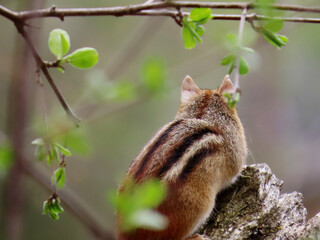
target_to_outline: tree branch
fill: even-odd
[[[99,221],[94,217],[92,213],[93,212],[90,208],[89,210],[87,205],[85,205],[78,200],[81,199],[70,192],[73,192],[69,189],[65,188],[64,190],[60,190],[58,194],[65,206],[84,224],[87,228],[97,239],[106,240],[114,240],[113,234],[104,229],[101,225],[101,221]],[[51,191],[51,183],[49,178],[40,171],[34,167],[28,161],[24,161],[26,162],[22,165],[22,168],[25,172],[27,174],[34,179],[43,186],[49,191]]]
[[[0,5],[0,14],[12,21],[25,21],[29,19],[35,18],[56,17],[62,20],[66,17],[87,16],[128,16],[133,15],[164,16],[168,16],[172,17],[177,15],[172,15],[172,11],[170,11],[166,8],[185,8],[206,7],[214,9],[247,9],[249,10],[262,8],[265,6],[246,2],[203,2],[181,1],[162,1],[160,2],[155,2],[132,5],[112,7],[92,8],[57,8],[53,5],[51,8],[35,10],[15,12],[8,9]],[[312,13],[320,13],[320,7],[308,7],[296,5],[284,4],[273,4],[267,7],[282,11],[290,11]],[[320,19],[316,18],[280,18],[285,21],[311,23],[320,23]],[[226,15],[220,14],[219,17],[215,17],[214,20],[240,20],[241,15]],[[256,16],[255,20],[261,20],[270,19],[266,16],[259,15],[261,16]],[[167,9],[165,10],[155,11],[155,9]],[[188,13],[184,12],[185,16]],[[154,11],[148,11],[153,9]]]
[[[269,20],[281,20],[285,22],[307,23],[320,23],[320,18],[295,17],[270,17],[262,15],[258,15],[254,13],[251,13],[246,15],[246,21]],[[135,16],[159,16],[176,17],[177,15],[177,11],[167,10],[147,10],[134,14],[131,15]],[[241,14],[214,14],[211,16],[213,16],[212,20],[223,20],[240,21],[241,19]],[[190,13],[186,12],[182,12],[183,16],[188,17]]]
[[[241,48],[242,44],[242,39],[244,28],[246,17],[247,9],[245,8],[242,13],[240,22],[239,26],[238,39],[238,44]],[[239,74],[240,66],[240,57],[238,52],[237,61],[235,68],[235,72],[234,87],[234,93],[232,94],[236,94],[238,90],[239,92],[240,90],[239,84],[240,72]]]
[[[25,21],[32,18],[57,17],[62,20],[66,17],[79,16],[104,16],[108,15],[119,16],[129,15],[144,16],[168,16],[174,19],[184,16],[188,16],[189,13],[180,11],[181,8],[208,7],[218,9],[249,9],[260,8],[264,6],[246,2],[234,3],[215,2],[169,1],[154,2],[148,1],[142,4],[100,8],[57,8],[53,6],[47,9],[43,9],[17,12],[11,10],[0,5],[0,14],[14,23],[19,33],[22,35],[30,49],[38,67],[42,71],[59,100],[62,106],[75,125],[79,126],[80,119],[74,114],[64,98],[61,92],[53,80],[47,69],[52,66],[42,60],[34,47],[31,40],[26,32],[24,31]],[[254,13],[246,15],[245,20],[252,22],[256,20],[262,20],[279,19],[290,22],[320,23],[320,18],[311,18],[281,17],[273,18],[261,15],[257,15]],[[294,5],[274,4],[267,7],[279,10],[319,13],[320,13],[320,8],[314,7],[305,7]],[[241,20],[241,15],[235,15],[215,14],[213,20]],[[162,8],[173,8],[178,9],[178,11],[174,11]]]
[[[19,21],[15,22],[16,27],[18,31],[22,36],[25,40],[36,62],[37,67],[41,70],[49,83],[54,92],[58,98],[62,106],[71,120],[73,121],[76,126],[79,126],[80,120],[73,112],[64,98],[61,92],[51,76],[48,71],[46,63],[43,61],[39,55],[34,47],[32,42],[29,36],[25,30],[24,29],[23,22]]]
[[[18,14],[15,12],[10,10],[10,9],[3,7],[5,6],[0,5],[0,15],[1,15],[10,20],[14,22],[18,20],[19,18]]]

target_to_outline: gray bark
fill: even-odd
[[[212,239],[269,239],[320,239],[320,212],[307,222],[306,217],[307,212],[302,203],[303,199],[302,194],[297,192],[281,194],[280,192],[283,181],[276,178],[269,168],[266,164],[254,164],[246,167],[238,179],[235,184],[221,192],[217,197],[216,206],[209,219],[201,228],[199,232],[208,236]]]

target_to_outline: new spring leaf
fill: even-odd
[[[183,36],[184,45],[186,49],[191,49],[195,47],[196,43],[196,41],[192,33],[186,25],[184,23],[182,30],[182,38]]]
[[[235,61],[236,57],[234,54],[230,54],[226,56],[221,60],[221,65],[225,66],[228,65],[233,61]]]
[[[155,211],[154,208],[156,207],[165,199],[167,190],[165,185],[157,179],[151,179],[141,184],[136,184],[133,179],[129,178],[123,182],[123,187],[121,191],[114,195],[113,193],[112,200],[122,221],[120,226],[122,230],[126,232],[131,231],[137,228],[141,228],[157,230],[161,230],[165,228],[167,224],[167,220],[165,216]]]
[[[70,151],[68,149],[57,143],[55,143],[55,145],[62,154],[66,156],[71,156],[72,155]]]
[[[201,37],[204,33],[204,28],[201,24],[205,23],[214,17],[211,14],[212,12],[210,8],[194,8],[190,13],[189,18],[184,17],[183,20],[182,35],[184,43],[185,48],[187,49],[191,49],[195,47],[196,43],[197,42],[198,42],[202,43],[202,39]]]
[[[244,75],[248,73],[249,71],[249,67],[247,62],[245,58],[244,57],[240,57],[239,64],[239,73],[242,75]]]
[[[68,51],[70,47],[70,38],[67,32],[61,29],[55,29],[50,32],[48,43],[50,51],[58,58],[56,59],[62,59],[62,58]]]
[[[189,19],[193,22],[197,22],[199,24],[203,24],[207,22],[208,20],[212,18],[211,14],[212,12],[210,8],[194,8],[190,13]]]
[[[66,174],[65,169],[66,168],[62,167],[56,170],[54,174],[55,178],[55,179],[57,186],[58,189],[62,189],[64,187],[66,180]]]
[[[93,48],[88,47],[84,47],[76,50],[72,53],[64,58],[66,61],[75,67],[82,69],[90,68],[92,67],[98,62],[99,58],[98,52]]]
[[[285,46],[288,39],[284,36],[270,31],[265,29],[263,29],[262,32],[266,40],[274,46],[278,48],[279,49],[281,49],[281,47]]]
[[[273,32],[277,32],[281,31],[281,30],[283,27],[283,21],[281,20],[276,19],[274,20],[269,20],[264,26],[265,29]]]
[[[42,214],[44,215],[48,214],[53,220],[58,220],[59,218],[59,214],[64,212],[64,210],[61,206],[61,202],[58,196],[54,194],[49,198],[49,199],[43,202],[43,210]]]

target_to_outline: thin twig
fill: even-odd
[[[48,81],[51,87],[58,98],[62,106],[71,120],[73,121],[76,126],[79,126],[80,120],[73,112],[66,101],[58,87],[49,73],[46,65],[39,55],[34,47],[32,42],[29,36],[25,30],[24,29],[23,25],[24,24],[19,21],[15,23],[18,31],[22,36],[25,40],[36,62],[37,66],[41,70]]]
[[[263,20],[281,20],[286,22],[307,23],[320,23],[320,18],[295,17],[270,17],[262,15],[258,15],[254,13],[250,13],[252,14],[247,14],[246,19],[246,21]],[[168,10],[145,10],[138,13],[132,14],[130,15],[134,16],[159,16],[176,17],[176,11]],[[238,21],[241,19],[241,14],[214,14],[212,19],[213,21],[217,20]],[[187,17],[189,16],[189,12],[182,12],[183,16]]]
[[[245,8],[242,13],[241,18],[239,25],[238,40],[238,44],[241,48],[242,44],[242,38],[244,29],[245,21],[246,17],[247,9]],[[240,68],[240,56],[237,56],[237,62],[235,68],[234,88],[235,91],[234,94],[238,91],[240,90],[239,80],[240,76],[239,72]]]
[[[114,240],[113,234],[104,229],[101,225],[101,221],[98,221],[94,216],[91,209],[88,209],[88,206],[80,202],[80,198],[72,193],[71,189],[66,187],[64,190],[60,190],[58,194],[65,206],[84,224],[87,228],[97,239],[106,240]],[[22,165],[23,170],[31,177],[41,184],[43,186],[51,193],[51,183],[50,178],[34,167],[33,167],[31,163],[25,160],[25,164]]]

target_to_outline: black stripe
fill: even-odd
[[[214,130],[206,128],[204,128],[199,131],[190,135],[185,138],[184,139],[182,143],[176,148],[178,149],[173,149],[173,152],[169,157],[165,163],[159,171],[156,177],[160,177],[164,175],[181,157],[194,142],[198,140],[205,135],[209,133],[216,133]]]
[[[141,164],[138,170],[135,174],[136,179],[143,171],[148,161],[156,150],[158,148],[166,141],[169,135],[177,125],[178,125],[184,120],[179,120],[174,122],[167,128],[167,129],[154,143],[151,147],[150,149],[145,155],[141,161]]]
[[[205,148],[200,150],[194,155],[190,158],[177,179],[184,181],[188,175],[192,172],[197,165],[199,165],[204,158],[215,153],[216,152],[216,148],[212,147],[213,148]]]

